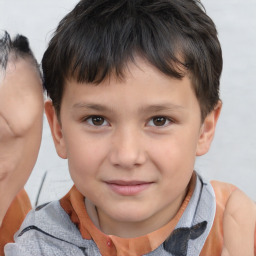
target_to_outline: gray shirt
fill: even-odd
[[[15,243],[10,243],[5,246],[5,256],[37,256],[42,255],[53,256],[104,256],[104,251],[102,255],[93,240],[89,240],[83,239],[78,229],[70,219],[69,215],[65,212],[58,201],[54,201],[39,209],[32,210],[27,216],[20,229],[14,236]],[[207,182],[197,175],[197,179],[195,189],[187,207],[174,230],[168,239],[155,250],[147,254],[149,256],[194,256],[199,255],[202,249],[213,224],[216,208],[216,202],[214,192],[211,184]]]

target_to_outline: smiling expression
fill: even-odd
[[[57,151],[62,158],[68,158],[69,167],[72,178],[78,190],[96,206],[99,218],[100,227],[105,233],[128,237],[146,234],[166,224],[177,212],[184,198],[193,170],[196,155],[200,155],[206,152],[208,148],[202,141],[204,136],[199,104],[192,87],[191,82],[187,76],[180,80],[166,76],[153,67],[142,60],[137,60],[136,65],[132,64],[129,65],[124,79],[121,81],[114,77],[107,79],[98,85],[86,84],[80,84],[73,80],[66,81],[61,107],[60,116],[61,126],[51,107],[45,107],[51,127]]]

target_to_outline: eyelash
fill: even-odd
[[[151,118],[150,119],[147,123],[148,124],[152,122],[152,123],[154,124],[150,125],[148,126],[157,127],[165,127],[171,124],[172,123],[173,123],[175,122],[171,119],[165,116],[155,116]],[[155,119],[159,119],[161,122],[161,118],[163,122],[164,120],[164,124],[162,125],[155,125],[153,122],[154,122]]]
[[[165,127],[175,122],[173,120],[165,116],[153,116],[155,117],[151,117],[147,122],[147,126],[154,127]],[[85,118],[82,119],[82,121],[87,123],[89,126],[98,127],[110,126],[109,122],[103,116],[93,115],[94,116],[89,116]],[[156,121],[157,121],[157,118],[159,122],[160,121],[165,122],[161,125],[157,125],[153,122]],[[97,121],[98,118],[98,121],[102,121],[103,122],[98,125],[95,124],[94,121]],[[94,119],[96,120],[93,120]]]
[[[83,122],[85,122],[89,125],[95,127],[109,126],[109,123],[108,122],[104,117],[96,115],[92,115],[94,116],[89,116],[83,119]],[[93,122],[94,117],[96,119],[102,119],[103,121],[103,123],[99,125],[97,125],[94,123]]]

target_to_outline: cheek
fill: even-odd
[[[161,141],[157,142],[158,143],[154,142],[154,147],[150,147],[150,155],[154,162],[158,163],[158,165],[168,167],[173,171],[177,168],[188,167],[193,168],[196,153],[196,149],[197,143],[194,136],[187,134],[185,134],[181,136],[175,135],[168,137],[170,138],[165,138]]]
[[[3,110],[14,132],[18,136],[22,136],[31,129],[33,129],[33,125],[38,122],[40,122],[43,117],[43,109],[44,107],[43,94],[41,90],[37,92],[30,92],[28,90],[26,94],[25,92],[19,93],[11,93],[7,95],[4,95],[6,100],[5,107]],[[36,84],[32,84],[36,86]]]
[[[90,198],[93,201],[94,198],[98,198],[102,197],[102,193],[99,187],[99,180],[102,168],[102,162],[103,164],[105,155],[103,149],[98,147],[97,143],[89,143],[89,141],[85,142],[80,141],[80,143],[74,143],[67,144],[68,151],[67,153],[69,170],[72,179],[76,185],[77,189],[86,197]]]
[[[72,140],[66,142],[67,154],[68,161],[71,174],[73,176],[83,177],[88,176],[96,176],[99,171],[102,164],[106,157],[107,151],[106,147],[104,147],[104,140],[99,141],[97,140],[92,140],[78,135],[77,138],[73,138]]]
[[[194,169],[196,142],[195,137],[188,133],[186,135],[185,133],[180,136],[175,136],[167,138],[160,143],[154,145],[158,145],[151,148],[150,154],[152,160],[157,167],[159,172],[161,173],[161,179],[163,183],[162,190],[163,195],[172,195],[174,198],[180,194],[186,187],[190,179]]]

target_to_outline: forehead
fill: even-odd
[[[30,62],[32,60],[19,58],[14,60],[12,59],[8,61],[7,67],[5,71],[3,72],[1,81],[0,82],[0,94],[1,98],[6,97],[19,97],[28,96],[34,91],[42,88],[42,84],[40,75],[35,66]]]
[[[39,79],[40,77],[38,72],[36,68],[32,63],[32,61],[28,58],[22,59],[24,58],[10,58],[7,64],[6,70],[4,72],[2,69],[2,80],[5,82],[13,81],[14,79],[23,80],[23,78],[26,79]]]
[[[93,80],[92,82],[88,82],[83,79],[80,79],[79,75],[76,73],[70,76],[66,77],[64,84],[64,88],[70,84],[83,84],[89,86],[110,86],[114,84],[129,84],[130,80],[140,79],[145,82],[150,80],[152,77],[160,83],[162,79],[163,80],[182,80],[181,78],[186,76],[191,81],[191,76],[188,70],[183,66],[176,63],[175,68],[176,72],[180,74],[180,78],[163,73],[160,69],[152,64],[146,59],[142,56],[136,54],[133,59],[126,62],[119,71],[116,71],[114,67],[111,71],[106,74],[103,80],[98,81],[98,79]]]
[[[129,63],[125,71],[124,75],[121,79],[113,75],[109,77],[102,82],[96,85],[91,83],[79,83],[74,79],[67,80],[65,86],[63,95],[62,104],[69,105],[70,108],[74,106],[79,107],[89,105],[92,103],[102,104],[110,106],[110,108],[115,108],[116,103],[121,107],[126,107],[130,109],[142,109],[146,106],[153,105],[157,106],[169,104],[172,105],[186,105],[192,102],[198,104],[197,100],[195,96],[191,81],[186,74],[182,79],[173,78],[164,74],[153,66],[142,60],[139,60],[134,63]]]

